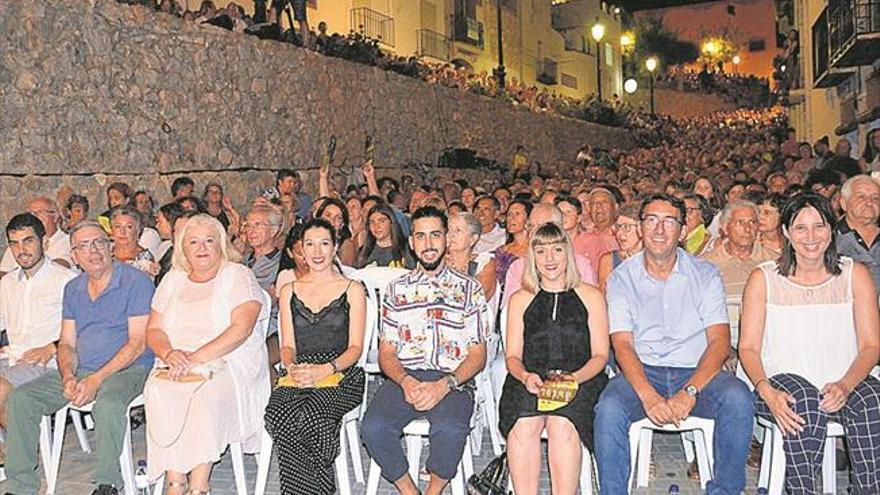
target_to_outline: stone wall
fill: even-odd
[[[62,183],[90,197],[95,211],[103,210],[103,185],[116,180],[127,180],[133,187],[153,190],[158,203],[168,198],[168,186],[175,176],[187,172],[202,186],[209,177],[225,183],[239,206],[272,181],[271,171],[291,165],[306,172],[310,183],[321,150],[331,134],[338,135],[338,162],[359,163],[366,134],[374,135],[378,173],[394,175],[411,162],[435,163],[443,148],[464,147],[476,150],[480,156],[508,162],[517,144],[525,144],[532,158],[547,163],[571,159],[584,141],[607,147],[628,147],[628,135],[622,130],[518,110],[502,102],[438,86],[279,43],[188,24],[179,19],[110,0],[67,0],[60,2],[4,0],[0,16],[0,222],[5,222],[28,198],[39,193],[52,195]]]

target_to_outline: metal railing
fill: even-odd
[[[449,61],[451,52],[451,41],[449,37],[441,33],[428,29],[419,29],[416,31],[417,37],[417,54],[421,56],[428,56],[440,60]]]
[[[484,30],[483,23],[471,18],[461,16],[455,18],[453,28],[453,39],[456,41],[467,43],[480,48],[484,48]]]
[[[871,33],[880,33],[880,0],[831,0],[828,5],[829,45],[832,58],[848,45],[856,36]]]
[[[393,47],[395,43],[394,19],[384,14],[366,7],[352,8],[350,14],[350,20],[351,30],[358,33],[367,38],[376,40],[385,45]]]

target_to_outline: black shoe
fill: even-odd
[[[118,495],[118,489],[113,485],[102,484],[97,487],[97,489],[92,492],[92,495]]]

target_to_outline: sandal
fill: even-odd
[[[187,494],[185,495],[211,495],[210,489],[205,490],[195,489],[191,489],[185,493]]]
[[[176,488],[184,489],[185,490],[187,485],[186,482],[172,481],[168,480],[166,484],[166,490]]]

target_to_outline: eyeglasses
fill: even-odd
[[[634,223],[616,223],[612,225],[612,230],[615,232],[619,232],[628,233],[634,230],[638,225]]]
[[[672,229],[678,226],[681,222],[677,218],[668,216],[660,217],[656,215],[647,215],[642,218],[642,221],[647,228],[651,230],[656,229],[661,223],[667,229]]]
[[[96,238],[89,241],[85,241],[78,243],[71,248],[76,251],[87,252],[93,250],[93,249],[99,251],[106,249],[111,243],[110,239],[102,238]]]

